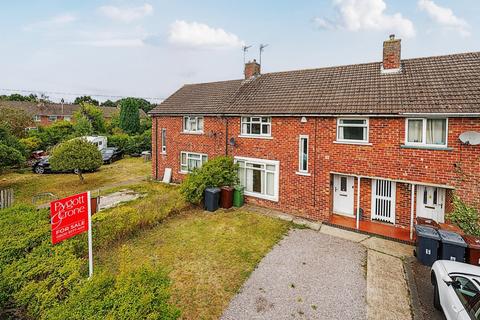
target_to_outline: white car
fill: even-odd
[[[431,281],[434,288],[434,304],[435,308],[442,310],[448,320],[456,319],[461,320],[480,319],[480,267],[464,263],[446,260],[437,260],[433,265],[431,269]]]

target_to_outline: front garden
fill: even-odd
[[[223,211],[213,214],[189,207],[180,194],[178,188],[153,182],[145,182],[128,188],[147,194],[144,198],[95,214],[93,220],[95,271],[93,278],[88,280],[86,233],[52,246],[50,239],[50,229],[48,212],[23,205],[0,211],[0,318],[41,319],[118,319],[122,318],[153,319],[214,319],[219,317],[230,300],[260,260],[290,227],[288,223],[241,210]]]

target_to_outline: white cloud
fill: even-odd
[[[153,14],[153,6],[147,3],[142,6],[134,7],[123,7],[123,8],[115,6],[102,6],[97,9],[103,15],[113,20],[115,20],[128,23],[137,20],[144,18],[146,16]]]
[[[432,0],[419,0],[418,3],[419,8],[427,13],[429,17],[439,24],[447,28],[453,29],[459,32],[463,36],[469,36],[470,34],[469,27],[468,23],[464,20],[456,16],[450,8],[442,7],[438,5]]]
[[[41,21],[24,26],[23,29],[26,31],[31,31],[35,29],[44,28],[51,28],[64,26],[73,22],[77,20],[76,16],[70,13],[64,13],[59,15],[58,15],[51,18],[47,20]]]
[[[388,14],[385,12],[387,8],[386,3],[382,0],[334,0],[333,3],[338,15],[337,19],[330,21],[329,19],[318,17],[314,19],[314,23],[320,28],[327,29],[344,29],[350,31],[373,30],[393,32],[405,37],[411,37],[415,36],[415,29],[412,21],[407,18],[403,17],[401,13]]]
[[[228,32],[220,28],[213,28],[203,23],[191,22],[187,22],[182,20],[178,20],[170,25],[169,35],[168,39],[170,43],[182,46],[191,47],[216,48],[241,47],[244,43],[237,35]]]
[[[71,44],[84,46],[103,47],[140,47],[145,45],[144,40],[147,35],[142,28],[135,28],[132,30],[127,32],[109,31],[110,30],[104,31],[95,30],[91,31],[82,31],[78,33],[78,40],[72,41],[71,40]]]

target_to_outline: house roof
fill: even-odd
[[[69,104],[47,103],[22,102],[16,101],[4,101],[0,100],[0,108],[18,108],[23,110],[32,116],[36,115],[45,116],[73,116],[74,112],[78,110],[79,105],[75,104]],[[100,106],[101,109],[105,118],[112,118],[114,114],[119,112],[119,108],[115,107],[106,107]],[[144,118],[147,116],[145,112],[140,109],[140,118]]]
[[[285,115],[292,114],[374,114],[387,115],[413,113],[480,113],[480,52],[475,52],[440,56],[402,60],[401,72],[387,74],[381,71],[381,62],[282,72],[267,73],[250,80],[238,80],[186,85],[173,94],[150,112],[150,114],[233,114]]]

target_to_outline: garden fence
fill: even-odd
[[[13,189],[2,189],[4,190],[0,190],[0,209],[8,208],[9,207],[13,205],[14,199],[14,193]]]

